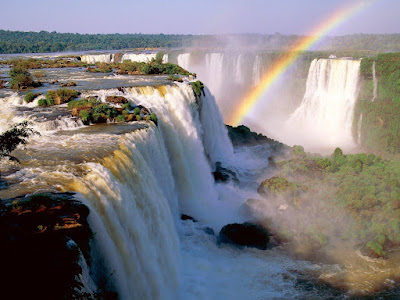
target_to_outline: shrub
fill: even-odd
[[[125,122],[125,117],[123,115],[119,115],[114,119],[118,122]]]
[[[136,121],[141,121],[142,119],[140,115],[136,115]]]
[[[10,87],[13,89],[19,89],[32,87],[36,87],[41,85],[40,83],[34,82],[31,75],[26,68],[20,67],[13,67],[9,72],[9,74],[11,78]]]
[[[90,115],[89,111],[85,110],[81,110],[79,113],[79,115],[84,123],[87,123],[89,121],[89,117]]]
[[[195,81],[197,82],[192,82],[190,83],[194,92],[196,97],[200,97],[203,93],[204,96],[204,84],[200,81]]]
[[[140,115],[140,109],[141,108],[137,107],[133,110],[133,114],[136,115]]]
[[[25,102],[28,103],[32,102],[36,97],[40,95],[40,93],[35,93],[35,94],[31,92],[30,92],[26,94],[24,98]]]
[[[150,120],[154,122],[156,126],[158,124],[158,120],[156,114],[155,113],[151,113],[150,116]]]
[[[47,106],[48,104],[47,100],[45,99],[40,99],[38,102],[38,106]]]

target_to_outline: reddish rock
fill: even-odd
[[[118,104],[124,104],[128,103],[128,101],[125,97],[119,96],[107,96],[106,101],[111,103]]]

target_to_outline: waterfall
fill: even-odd
[[[217,95],[221,94],[221,90],[223,87],[222,83],[224,82],[224,75],[223,71],[224,67],[224,54],[222,53],[208,53],[207,52],[205,61],[206,67],[208,74],[207,79],[208,77],[208,82],[207,86]]]
[[[243,59],[242,54],[239,54],[235,63],[235,76],[234,74],[235,78],[235,82],[239,84],[243,84],[244,82],[244,72]]]
[[[357,139],[358,137],[357,145],[361,145],[362,141],[361,138],[362,140],[362,131],[361,133],[362,126],[363,114],[361,114],[357,125]]]
[[[254,86],[258,85],[261,79],[261,72],[262,64],[261,57],[258,55],[256,55],[253,67],[252,83]]]
[[[99,54],[97,55],[85,55],[81,56],[81,61],[87,63],[91,63],[91,64],[100,62],[105,63],[112,63],[114,60],[114,55],[112,54]]]
[[[129,60],[133,62],[148,62],[153,59],[155,59],[157,54],[156,53],[152,53],[148,54],[142,53],[138,54],[134,53],[124,53],[120,61]]]
[[[27,145],[26,163],[21,171],[8,175],[7,180],[19,180],[18,193],[25,193],[40,190],[78,192],[77,198],[85,203],[90,209],[89,222],[94,235],[92,249],[93,262],[89,275],[85,273],[85,282],[89,282],[91,276],[97,285],[107,280],[109,288],[117,291],[120,299],[178,299],[182,290],[180,246],[178,235],[180,226],[179,213],[186,213],[212,227],[214,223],[213,218],[222,218],[216,215],[218,198],[212,175],[212,167],[216,160],[224,162],[234,153],[215,100],[208,90],[198,100],[189,84],[183,83],[177,85],[136,87],[126,88],[123,93],[118,89],[86,91],[84,95],[97,95],[102,102],[109,95],[122,95],[135,105],[143,105],[158,115],[158,126],[148,122],[148,128],[116,135],[111,126],[104,126],[100,132],[90,130],[62,131],[65,125],[52,122],[52,126],[58,125],[59,133],[44,131],[42,136],[36,138]],[[6,112],[10,121],[16,118],[17,108]],[[33,116],[39,111],[29,110],[35,127],[40,123]],[[20,105],[15,95],[7,101],[14,102],[13,107]],[[98,126],[85,126],[92,129]],[[9,188],[8,193],[16,192]]]
[[[377,96],[378,80],[377,82],[376,73],[375,62],[374,60],[372,68],[373,80],[373,97],[372,102],[374,102],[376,100]]]
[[[169,55],[168,54],[164,54],[163,56],[163,60],[162,58],[163,63],[168,63],[169,61]]]
[[[182,54],[179,54],[177,58],[177,61],[178,65],[187,70],[188,70],[192,71],[190,65],[190,53],[186,53]]]
[[[91,211],[89,222],[95,234],[96,251],[94,257],[102,257],[106,264],[105,269],[105,276],[109,276],[121,299],[176,299],[178,294],[180,280],[179,279],[179,244],[174,221],[178,217],[177,200],[175,194],[175,184],[163,140],[157,129],[153,126],[147,130],[138,130],[125,136],[118,150],[114,151],[112,155],[103,159],[102,163],[87,163],[83,166],[86,170],[84,176],[76,177],[68,186],[69,190],[79,191],[83,196],[82,201],[88,205]]]
[[[294,143],[299,143],[305,140],[308,145],[324,145],[328,147],[337,147],[337,146],[350,148],[354,146],[352,134],[352,128],[354,107],[357,99],[360,64],[360,60],[334,59],[315,59],[311,64],[307,81],[306,90],[302,103],[291,116],[287,123],[288,127],[292,129],[293,139]]]

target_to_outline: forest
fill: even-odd
[[[198,35],[164,34],[93,34],[63,33],[42,31],[38,32],[29,32],[0,30],[0,53],[39,53],[96,50],[113,50],[139,48],[177,48],[194,46],[195,47],[219,48],[234,47],[247,47],[251,45],[268,50],[285,50],[303,36],[293,35],[283,35],[279,33],[269,34],[245,34],[223,35]],[[400,51],[400,34],[356,34],[352,35],[327,37],[316,50],[339,50],[350,51],[358,50],[384,52]]]

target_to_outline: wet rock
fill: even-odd
[[[181,220],[190,220],[194,222],[198,222],[197,220],[190,216],[185,214],[181,214]]]
[[[78,85],[76,83],[71,81],[72,82],[62,83],[59,85],[62,87],[70,87]]]
[[[269,234],[267,230],[263,227],[259,225],[247,222],[240,224],[237,223],[225,225],[221,230],[218,237],[218,244],[225,243],[230,244],[238,246],[244,246],[256,248],[263,250],[266,250],[268,245],[269,239]]]
[[[117,90],[123,93],[124,93],[124,89],[121,87],[117,87]]]
[[[2,272],[7,275],[2,277],[2,294],[5,299],[75,299],[80,288],[79,275],[83,272],[79,263],[82,253],[85,260],[89,263],[89,244],[92,234],[87,219],[90,210],[79,201],[74,200],[74,193],[45,193],[5,200],[0,208],[0,254],[2,258]],[[10,298],[4,295],[13,295]]]
[[[237,176],[235,172],[221,166],[221,162],[216,162],[216,168],[214,172],[213,173],[214,178],[216,182],[226,182],[232,180],[236,182],[238,182]]]
[[[107,102],[113,103],[116,104],[124,104],[128,103],[128,101],[125,97],[119,96],[107,96],[106,101]]]

